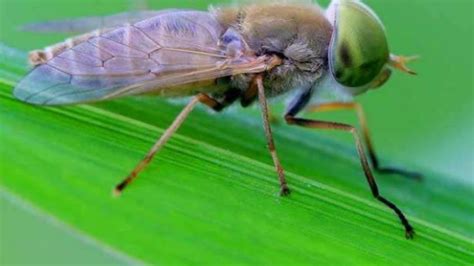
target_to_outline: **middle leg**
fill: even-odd
[[[270,125],[268,107],[266,100],[262,78],[261,76],[257,76],[254,80],[250,87],[247,91],[252,91],[256,90],[258,94],[258,98],[261,106],[262,112],[262,116],[264,125],[265,133],[267,140],[267,144],[275,166],[278,176],[280,184],[280,195],[284,196],[290,194],[290,190],[289,189],[284,175],[284,171],[282,167],[276,152],[271,129]],[[244,93],[244,95],[238,94],[232,92],[225,95],[224,100],[220,102],[208,95],[203,93],[199,94],[198,97],[199,101],[217,112],[221,110],[231,103],[235,101],[238,97],[242,97],[243,101],[249,100],[253,97],[253,93]],[[250,96],[250,98],[246,98],[246,96]]]
[[[270,122],[269,116],[268,107],[263,84],[263,78],[260,74],[255,78],[255,82],[258,90],[258,98],[261,108],[263,121],[268,148],[272,157],[274,164],[275,168],[277,172],[280,184],[280,195],[285,196],[290,194],[290,190],[287,183],[284,173],[283,167],[282,167],[277,154],[273,138]]]

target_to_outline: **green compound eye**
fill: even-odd
[[[367,85],[377,78],[386,64],[389,62],[390,54],[383,25],[374,13],[366,6],[358,1],[340,0],[337,4],[335,12],[335,19],[333,36],[331,41],[329,53],[329,60],[330,70],[337,82],[345,86],[354,88]]]

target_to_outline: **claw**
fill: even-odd
[[[406,239],[413,239],[413,238],[415,234],[415,230],[414,232],[413,228],[410,228],[405,231],[405,235]]]
[[[395,68],[409,74],[416,75],[416,72],[415,72],[407,67],[406,64],[419,58],[419,56],[399,56],[391,54],[390,57],[390,65]]]
[[[112,192],[112,196],[115,198],[116,198],[120,197],[122,193],[118,188],[114,188]]]
[[[288,196],[291,192],[287,185],[283,185],[280,190],[280,196]]]

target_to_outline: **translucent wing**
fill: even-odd
[[[99,28],[101,29],[118,27],[126,23],[132,23],[152,17],[164,12],[171,12],[176,10],[170,10],[158,11],[148,10],[148,0],[128,0],[130,11],[108,16],[98,16],[77,18],[62,20],[56,20],[34,23],[24,25],[21,29],[25,31],[41,32],[46,33],[54,32],[73,33],[82,33],[95,30]]]
[[[81,33],[94,30],[98,28],[109,28],[118,27],[126,23],[132,23],[156,16],[164,11],[155,11],[143,10],[141,11],[135,11],[122,13],[106,16],[85,17],[65,20],[55,20],[35,23],[24,25],[21,29],[25,31],[40,32],[48,33],[52,32],[75,33]],[[166,10],[166,12],[170,12],[173,10]]]
[[[264,59],[251,56],[242,56],[238,58],[231,58],[226,55],[226,51],[217,44],[224,31],[209,13],[194,11],[178,11],[166,13],[92,37],[67,49],[45,51],[46,62],[35,67],[15,88],[14,95],[19,99],[29,103],[47,105],[68,104],[82,102],[98,101],[126,95],[153,93],[163,94],[184,95],[196,93],[180,85],[192,84],[203,81],[209,81],[226,76],[244,73],[256,73],[264,71],[267,67]]]

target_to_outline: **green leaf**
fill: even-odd
[[[11,97],[12,86],[25,71],[22,54],[3,45],[0,90],[1,150],[1,194],[12,193],[18,195],[77,230],[129,256],[148,263],[241,263],[252,264],[275,263],[366,263],[407,264],[446,263],[467,264],[472,262],[474,250],[472,239],[474,233],[472,191],[460,184],[425,170],[427,178],[420,183],[395,176],[378,176],[382,193],[395,202],[405,211],[416,229],[417,234],[414,240],[405,240],[402,228],[394,214],[371,197],[355,153],[352,148],[319,136],[313,132],[280,124],[274,125],[277,147],[293,193],[289,198],[282,198],[277,195],[278,183],[265,143],[257,110],[246,111],[242,114],[240,109],[214,116],[202,108],[196,110],[137,181],[118,199],[111,197],[111,189],[136,163],[182,108],[182,104],[173,104],[154,98],[132,98],[98,104],[66,107],[41,107],[26,105]]]

